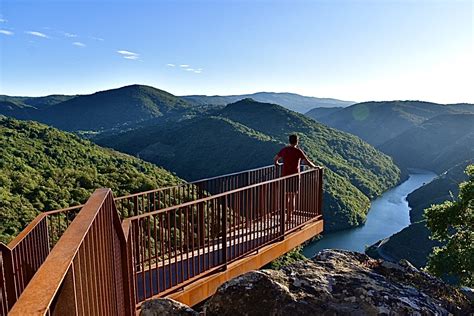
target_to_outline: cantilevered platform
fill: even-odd
[[[292,176],[280,177],[280,169],[270,166],[166,188],[114,198],[110,189],[97,189],[85,205],[41,214],[10,244],[1,246],[0,297],[0,315],[50,315],[134,315],[144,300],[161,297],[171,297],[191,306],[211,296],[223,282],[249,271],[261,267],[321,232],[323,228],[322,207],[323,169],[319,168],[307,170]]]

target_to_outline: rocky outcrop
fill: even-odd
[[[144,302],[141,306],[140,316],[197,316],[200,314],[195,311],[186,305],[171,299],[164,298],[162,299],[156,299]]]
[[[252,271],[223,284],[204,306],[203,311],[207,316],[246,315],[389,315],[468,315],[474,312],[473,305],[464,294],[434,277],[419,270],[405,260],[397,264],[381,260],[377,260],[360,253],[338,250],[326,250],[319,253],[311,260],[302,260],[288,265],[279,270],[268,270]],[[193,315],[194,311],[174,301],[168,300],[156,300],[144,304],[141,315]]]
[[[249,272],[222,285],[217,292],[205,305],[206,315],[408,315],[450,315],[467,315],[474,311],[471,303],[461,292],[445,284],[441,281],[415,268],[407,262],[393,263],[373,259],[363,254],[353,252],[334,250],[321,251],[314,259],[300,261],[287,266],[280,270],[265,270]]]

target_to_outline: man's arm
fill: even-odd
[[[279,161],[282,157],[277,154],[276,156],[275,154],[274,160],[274,164],[275,166],[279,166],[283,164],[280,162]]]
[[[301,151],[303,155],[302,161],[303,159],[306,163],[308,165],[313,168],[316,168],[317,167],[306,155],[303,151]]]

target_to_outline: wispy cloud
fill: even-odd
[[[24,33],[29,34],[33,36],[44,38],[50,38],[45,34],[40,32],[34,31],[28,31]]]
[[[6,19],[0,18],[0,23],[5,23],[8,21]]]
[[[135,60],[139,59],[139,54],[137,53],[125,50],[119,50],[116,52],[122,56],[122,57],[126,59]]]
[[[175,64],[169,63],[166,65],[170,67],[175,67]]]
[[[94,36],[90,37],[91,39],[99,41],[104,41],[104,39],[99,37],[92,37]]]
[[[181,64],[180,67],[183,68],[187,68],[190,66],[186,64]]]
[[[14,34],[13,32],[6,30],[0,29],[0,34],[2,34],[10,36]]]
[[[196,71],[192,68],[187,68],[184,70],[189,71]]]
[[[73,42],[72,45],[80,47],[86,47],[86,45],[84,43],[80,42]]]
[[[198,70],[194,70],[194,73],[200,74],[202,71],[202,69],[196,69]]]
[[[63,35],[66,37],[70,38],[74,38],[79,37],[75,34],[66,32],[63,32]]]

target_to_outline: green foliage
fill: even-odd
[[[270,269],[278,270],[285,266],[289,265],[295,262],[302,260],[306,260],[306,258],[303,254],[302,249],[303,251],[303,246],[299,246],[295,248],[276,259],[269,263],[267,266]]]
[[[38,123],[21,121],[0,117],[0,241],[7,242],[16,235],[41,211],[51,210],[84,203],[95,189],[101,187],[110,187],[116,196],[143,191],[176,183],[180,180],[165,170],[130,156],[111,150],[102,148],[78,137]]]
[[[469,178],[468,181],[461,183],[459,187],[459,193],[457,201],[446,201],[441,204],[433,206],[425,210],[425,216],[427,221],[427,225],[432,233],[432,238],[446,243],[444,246],[435,248],[429,260],[427,269],[438,276],[453,276],[459,279],[461,284],[474,287],[474,178],[474,165],[470,165],[466,168],[466,172]]]

